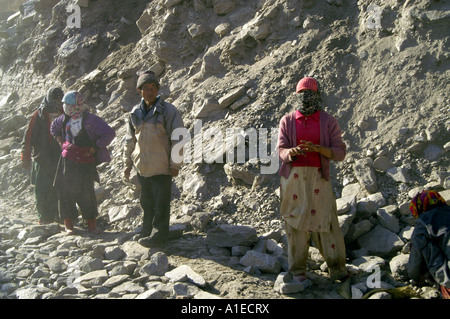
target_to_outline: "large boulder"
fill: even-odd
[[[281,265],[277,257],[272,256],[268,254],[263,253],[253,250],[249,250],[240,260],[241,265],[250,266],[258,269],[263,272],[270,273],[280,273]]]
[[[257,233],[255,229],[251,226],[229,225],[220,225],[215,228],[207,233],[206,239],[208,244],[220,247],[247,246],[252,246],[257,240]]]
[[[363,235],[358,238],[357,242],[362,248],[367,250],[370,254],[375,255],[382,257],[392,257],[396,253],[401,250],[404,244],[398,235],[391,231],[380,225],[377,225],[369,232]]]
[[[371,194],[377,192],[378,190],[377,180],[375,172],[373,168],[373,163],[370,158],[361,159],[356,161],[353,167],[355,176],[362,187],[366,190]]]

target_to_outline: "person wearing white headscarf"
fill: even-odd
[[[78,92],[73,91],[66,94],[63,99],[63,108],[65,113],[51,123],[51,133],[59,142],[61,146],[61,164],[57,179],[60,196],[60,214],[65,223],[66,232],[74,233],[74,221],[78,219],[77,205],[80,209],[82,216],[87,222],[89,231],[94,234],[98,234],[102,232],[97,226],[97,219],[98,211],[94,186],[94,182],[100,182],[99,175],[95,166],[102,162],[107,162],[111,160],[107,147],[115,137],[115,132],[106,122],[99,117],[90,113],[82,95]]]

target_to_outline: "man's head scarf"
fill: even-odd
[[[43,106],[45,110],[49,113],[53,114],[54,113],[62,113],[61,106],[61,101],[63,98],[64,94],[61,88],[57,87],[52,87],[54,88],[49,89],[46,95],[43,100]]]
[[[412,200],[409,207],[411,213],[416,219],[421,214],[435,208],[446,204],[445,200],[438,192],[426,190],[417,194]]]
[[[76,91],[72,91],[67,93],[64,97],[62,101],[64,103],[63,106],[64,112],[69,116],[74,119],[80,118],[84,112],[88,109],[88,105],[86,104],[82,95],[82,94]]]

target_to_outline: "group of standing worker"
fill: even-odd
[[[94,234],[98,234],[102,232],[97,226],[96,220],[98,213],[94,184],[95,181],[99,182],[99,177],[96,167],[99,163],[111,161],[109,152],[106,148],[115,137],[115,132],[108,124],[99,117],[89,112],[88,106],[79,92],[73,91],[64,94],[61,88],[56,87],[49,90],[38,109],[33,115],[26,131],[23,144],[22,161],[24,169],[32,166],[31,181],[35,186],[36,207],[40,224],[47,224],[59,219],[64,221],[65,230],[70,233],[74,233],[74,224],[78,218],[78,207],[83,217],[87,222],[89,231]]]
[[[338,121],[323,109],[320,85],[315,78],[305,77],[298,82],[296,88],[297,108],[281,118],[277,148],[281,165],[279,170],[280,180],[280,212],[285,224],[288,246],[289,271],[295,280],[306,281],[308,251],[311,240],[325,258],[331,280],[342,280],[347,278],[345,242],[338,222],[335,196],[332,189],[330,174],[330,161],[343,161],[347,152]],[[93,182],[99,182],[99,175],[96,169],[97,164],[111,160],[107,146],[114,140],[115,132],[105,121],[90,112],[81,94],[74,91],[64,94],[60,88],[52,88],[48,92],[37,111],[33,115],[24,138],[22,157],[23,167],[32,169],[31,180],[35,187],[36,207],[40,223],[49,223],[58,218],[64,221],[65,229],[70,233],[74,233],[74,222],[78,217],[77,205],[92,234],[102,233],[96,223],[98,212]],[[143,213],[143,222],[138,241],[142,246],[151,247],[164,245],[168,238],[172,181],[178,174],[182,163],[175,163],[171,157],[172,146],[180,141],[171,139],[173,130],[184,126],[182,118],[174,105],[165,101],[159,94],[160,85],[155,73],[148,71],[138,75],[137,90],[142,100],[128,115],[124,154],[124,178],[129,179],[131,170],[135,168],[141,188],[140,201]],[[427,267],[441,287],[443,297],[447,297],[450,286],[450,247],[449,240],[450,218],[449,206],[433,193],[427,193],[422,200],[419,193],[410,207],[418,219],[418,226],[413,235],[411,256],[412,272],[411,277],[418,278]],[[425,210],[422,203],[426,201],[428,205]],[[430,250],[427,254],[424,247]]]
[[[52,223],[55,219],[63,221],[66,232],[73,234],[79,213],[87,223],[89,233],[99,234],[103,231],[97,226],[98,211],[94,183],[101,183],[96,166],[112,159],[107,148],[115,137],[115,132],[103,119],[91,113],[81,93],[74,91],[64,94],[61,88],[50,88],[38,109],[32,116],[23,140],[22,163],[25,169],[32,168],[31,181],[35,188],[36,207],[40,224]],[[128,179],[133,165],[136,170],[141,187],[141,205],[144,213],[142,229],[140,235],[140,243],[145,246],[154,245],[162,245],[168,239],[172,178],[177,175],[182,163],[174,163],[171,159],[171,149],[176,141],[171,141],[172,130],[183,126],[182,117],[173,105],[163,100],[158,93],[160,85],[158,79],[151,70],[138,75],[137,90],[142,98],[140,104],[135,107],[129,115],[128,120],[124,162],[125,166],[124,177]]]

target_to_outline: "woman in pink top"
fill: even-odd
[[[298,109],[284,116],[281,120],[278,141],[278,149],[281,165],[279,173],[281,177],[280,191],[281,197],[281,211],[285,224],[288,241],[288,248],[289,270],[296,280],[303,281],[305,277],[310,239],[312,239],[327,262],[330,279],[335,280],[345,278],[347,274],[345,263],[346,257],[344,240],[337,217],[336,201],[332,189],[330,178],[330,160],[341,161],[346,157],[346,146],[342,139],[341,130],[335,118],[322,110],[320,93],[318,82],[313,78],[307,77],[300,80],[297,85]]]

